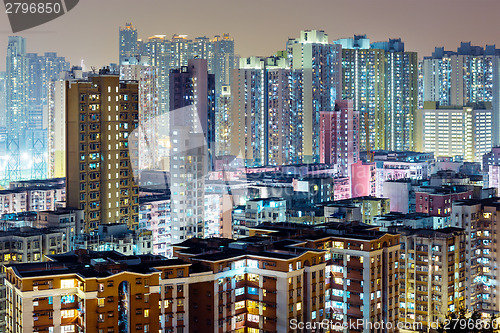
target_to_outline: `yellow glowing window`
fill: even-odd
[[[248,333],[258,333],[260,332],[259,329],[253,328],[248,328],[247,331],[248,329]]]
[[[11,255],[9,254],[5,254],[4,257],[4,261],[10,261],[11,257]]]
[[[344,247],[344,243],[342,242],[334,242],[333,246],[334,248],[343,249]]]
[[[169,308],[169,300],[165,300],[164,303],[164,308],[167,309]]]
[[[67,279],[65,280],[61,280],[61,288],[74,288],[75,286],[75,280],[73,279]]]
[[[149,317],[149,309],[145,309],[144,312],[144,317],[147,318]]]
[[[98,298],[98,307],[103,307],[104,305],[104,298]]]
[[[237,310],[241,309],[245,307],[245,301],[238,301],[240,302],[236,302],[235,305],[235,310]]]
[[[301,302],[298,302],[296,305],[296,310],[299,311],[301,310]]]
[[[247,300],[247,307],[252,309],[253,308],[257,308],[258,306],[258,302],[249,300],[248,302]]]
[[[61,313],[61,318],[72,318],[76,316],[76,310],[62,310]]]
[[[257,282],[259,281],[259,275],[255,274],[248,274],[248,281],[252,281]]]

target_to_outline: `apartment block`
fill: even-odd
[[[237,238],[249,235],[249,228],[253,228],[265,222],[276,223],[286,221],[286,200],[279,198],[259,198],[253,199],[247,201],[245,206],[240,210],[235,210],[233,213],[233,220],[232,224],[233,230],[233,237]]]
[[[376,164],[372,162],[366,162],[359,160],[357,162],[351,165],[351,197],[353,198],[363,196],[375,196],[376,194],[377,183],[376,174]]]
[[[394,322],[397,311],[398,287],[396,271],[399,254],[399,236],[380,232],[370,227],[356,225],[324,226],[313,230],[309,226],[274,223],[251,229],[251,237],[234,240],[217,238],[211,239],[190,239],[174,246],[174,254],[178,259],[167,259],[152,255],[127,256],[114,252],[96,252],[81,250],[60,255],[49,255],[49,263],[11,265],[7,266],[7,332],[39,332],[45,329],[54,332],[109,331],[176,332],[294,332],[289,320],[317,322],[327,319],[339,323],[348,323],[364,318],[365,324],[352,332],[373,332],[368,324],[378,320]]]
[[[84,231],[88,232],[97,228],[99,224],[125,223],[131,228],[138,228],[138,188],[134,180],[130,151],[134,151],[133,147],[129,147],[129,134],[139,126],[138,87],[137,81],[119,81],[119,75],[104,69],[97,75],[92,76],[87,80],[66,82],[67,95],[66,110],[66,133],[76,133],[67,137],[66,172],[67,205],[83,210],[85,215]]]
[[[148,254],[152,253],[152,232],[147,230],[141,231],[134,231],[128,230],[126,225],[122,224],[111,224],[107,225],[101,225],[90,234],[86,233],[76,236],[74,242],[74,250],[82,249],[94,251],[115,251],[122,254],[127,255]]]
[[[464,229],[447,227],[442,229],[399,229],[401,245],[399,268],[400,283],[399,314],[399,321],[406,323],[408,327],[417,322],[424,324],[424,329],[430,327],[430,323],[439,321],[443,322],[447,317],[448,313],[464,307],[466,303],[466,287],[470,288],[470,281],[466,281],[466,235]]]
[[[493,112],[491,108],[491,103],[487,103],[456,107],[452,106],[441,106],[435,102],[424,102],[424,109],[417,111],[416,122],[415,146],[417,151],[433,152],[435,156],[446,156],[450,157],[461,156],[465,160],[471,162],[483,162],[483,155],[491,151],[493,141],[492,137],[493,129],[492,125],[493,119]]]
[[[33,211],[55,210],[57,206],[57,202],[65,201],[66,195],[66,190],[64,184],[57,184],[59,185],[47,186],[42,186],[22,187],[5,190],[0,190],[0,213],[5,214]]]
[[[320,162],[335,165],[338,169],[339,175],[346,176],[350,176],[350,166],[358,161],[359,155],[359,111],[353,111],[353,100],[343,100],[335,102],[335,107],[333,111],[320,111]]]
[[[22,227],[0,232],[0,263],[3,265],[0,274],[0,332],[9,332],[6,329],[6,317],[7,313],[6,302],[7,295],[4,280],[5,276],[6,278],[4,265],[23,263],[39,262],[46,261],[45,255],[60,254],[70,250],[70,243],[68,235],[64,232],[56,229],[46,228],[39,229],[28,227]]]
[[[466,290],[466,308],[472,310],[476,310],[482,313],[489,314],[498,313],[500,309],[498,298],[500,292],[499,287],[500,273],[497,267],[499,249],[496,238],[500,231],[500,224],[498,220],[500,215],[500,203],[497,198],[490,198],[479,200],[463,200],[454,202],[453,204],[451,217],[453,226],[465,229],[467,235],[465,252],[467,261],[466,272],[466,279],[468,287]]]
[[[173,254],[171,248],[172,241],[171,208],[170,196],[166,195],[155,196],[141,197],[139,214],[140,230],[149,230],[152,232],[153,242],[153,254],[160,255],[171,258]]]

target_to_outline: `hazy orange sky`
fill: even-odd
[[[54,51],[65,57],[73,64],[79,64],[82,57],[87,67],[94,66],[99,67],[118,60],[118,27],[130,21],[138,28],[140,39],[156,34],[186,34],[192,38],[205,35],[209,37],[227,32],[234,36],[236,52],[242,56],[257,55],[269,55],[284,47],[288,37],[297,37],[301,29],[321,29],[327,32],[331,40],[344,37],[350,37],[354,34],[367,34],[372,41],[401,37],[407,50],[419,52],[419,57],[430,54],[435,46],[443,46],[454,51],[461,41],[470,41],[475,45],[496,44],[500,47],[500,0],[311,0],[307,1],[291,0],[204,0],[81,0],[77,7],[60,18],[19,34],[27,38],[27,51],[39,53]],[[12,35],[7,16],[2,8],[0,15],[0,69],[4,71],[7,37]]]

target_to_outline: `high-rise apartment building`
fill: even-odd
[[[135,81],[120,81],[118,75],[104,69],[97,75],[91,76],[88,80],[66,81],[66,131],[67,135],[66,158],[66,172],[67,202],[68,206],[84,210],[86,224],[84,228],[86,232],[95,229],[100,224],[125,223],[131,228],[138,228],[138,188],[134,180],[130,152],[137,151],[129,147],[129,134],[139,126],[138,85]]]
[[[170,40],[164,35],[157,35],[149,38],[144,44],[144,54],[150,57],[151,65],[158,70],[158,85],[159,105],[160,115],[169,110],[170,103],[169,100],[169,75],[171,70],[187,66],[190,59],[203,59],[207,60],[207,66],[209,74],[214,74],[216,96],[222,95],[222,87],[231,84],[232,72],[237,66],[234,54],[234,39],[227,34],[223,34],[223,36],[216,36],[210,39],[206,37],[198,37],[193,40],[189,39],[186,35],[174,35]]]
[[[50,82],[59,78],[61,73],[69,70],[69,64],[64,57],[59,57],[55,52],[47,52],[42,55],[31,53],[26,54],[28,66],[29,90],[27,103],[28,107],[28,129],[46,129],[48,120],[48,102]]]
[[[234,53],[234,39],[229,34],[225,33],[221,36],[217,35],[210,39],[210,46],[213,50],[213,55],[212,66],[209,66],[209,71],[215,75],[215,80],[216,94],[219,95],[223,93],[223,86],[231,84],[232,74],[233,70],[237,68],[237,60]],[[211,55],[210,53],[203,59],[211,59]]]
[[[231,120],[231,107],[232,105],[231,86],[227,85],[224,85],[221,90],[221,94],[217,98],[217,105],[215,117],[215,156],[223,156],[230,155],[231,151],[231,133],[232,127]]]
[[[127,58],[134,57],[139,55],[138,42],[138,36],[137,29],[130,23],[126,23],[125,27],[119,27],[119,65],[121,65],[123,61]]]
[[[152,67],[156,68],[157,72],[157,78],[158,104],[159,114],[163,114],[169,110],[169,81],[171,44],[165,35],[156,35],[148,38],[148,39],[144,44],[145,55],[149,57],[149,60]]]
[[[27,107],[28,93],[28,69],[26,57],[26,42],[23,37],[15,36],[9,38],[8,43],[6,61],[6,102],[7,108],[6,116],[7,138],[6,146],[8,155],[6,178],[9,180],[17,180],[21,179],[21,158],[22,152],[25,152],[28,146],[25,140],[28,127]]]
[[[26,53],[26,40],[20,36],[9,37],[6,61],[6,122],[7,132],[6,147],[8,159],[5,179],[15,181],[23,178],[40,179],[45,178],[47,174],[47,136],[49,100],[50,81],[58,78],[60,72],[69,69],[69,65],[64,58],[50,52],[43,55],[39,55],[31,53]]]
[[[192,105],[197,112],[192,115],[199,117],[193,122],[199,122],[201,128],[195,130],[199,133],[204,133],[209,154],[214,154],[215,138],[216,132],[215,125],[215,105],[216,101],[215,94],[215,79],[214,74],[208,74],[207,60],[203,59],[190,59],[187,65],[171,71],[170,76],[170,112],[179,112],[178,109]],[[176,119],[171,119],[174,123]]]
[[[367,150],[367,135],[369,138],[369,144],[368,149],[385,149],[385,100],[386,96],[385,91],[386,84],[385,83],[385,52],[381,49],[371,49],[369,39],[364,35],[355,35],[354,38],[341,39],[333,42],[342,45],[342,98],[353,100],[353,109],[360,112],[360,150]]]
[[[482,162],[483,155],[491,151],[492,145],[493,126],[492,123],[494,117],[490,102],[482,105],[473,105],[464,107],[442,106],[435,102],[424,102],[424,108],[417,111],[415,131],[415,146],[417,151],[426,152],[433,152],[435,156],[446,156],[450,157],[461,156],[467,161],[474,162]]]
[[[120,67],[120,80],[128,80],[138,81],[139,85],[139,129],[133,137],[137,142],[138,152],[137,156],[138,160],[132,160],[133,166],[136,171],[135,178],[139,180],[142,170],[158,168],[164,153],[160,145],[161,139],[164,139],[163,133],[168,133],[168,127],[162,131],[164,117],[159,117],[158,93],[158,69],[150,64],[149,56],[134,56],[124,60]]]
[[[232,96],[231,117],[232,121],[230,130],[231,140],[231,155],[241,154],[247,166],[282,165],[300,163],[303,158],[303,117],[301,97],[302,93],[302,71],[290,69],[285,58],[278,57],[261,58],[257,57],[241,58],[239,69],[235,70],[231,88]]]
[[[466,261],[466,282],[468,286],[465,291],[466,309],[479,311],[480,313],[493,314],[500,312],[499,291],[500,272],[496,266],[499,260],[499,252],[498,243],[496,237],[500,231],[500,203],[497,198],[490,198],[479,200],[467,200],[457,201],[453,203],[451,218],[452,218],[452,226],[465,229],[467,237],[465,251]]]
[[[6,124],[6,72],[0,72],[0,127],[1,127],[5,128]],[[3,151],[4,147],[0,147],[0,151]]]
[[[361,149],[366,150],[367,145],[365,132],[368,127],[369,149],[412,150],[414,114],[417,107],[418,91],[418,61],[416,53],[405,51],[403,42],[399,39],[389,39],[389,41],[370,44],[370,40],[364,35],[355,35],[354,38],[339,39],[333,43],[342,45],[343,91],[343,98],[354,100],[354,109],[361,112]]]
[[[171,237],[174,244],[193,237],[204,237],[205,201],[205,177],[214,164],[212,159],[215,140],[215,89],[214,74],[208,74],[207,59],[190,59],[187,66],[183,66],[178,70],[172,70],[170,74],[170,134],[172,146],[170,156],[171,221]]]
[[[72,81],[81,80],[85,77],[87,77],[87,73],[84,73],[80,67],[74,67],[66,73],[61,73],[58,79],[50,81],[48,91],[48,142],[47,146],[48,150],[48,177],[53,178],[66,177],[66,87],[66,81]]]
[[[443,105],[449,105],[466,106],[471,103],[491,102],[493,112],[493,144],[500,144],[500,50],[493,45],[487,45],[485,48],[462,42],[456,52],[450,51],[445,51],[443,47],[436,48],[431,57],[425,57],[423,61],[423,101],[435,101]]]
[[[254,166],[265,165],[267,156],[266,145],[265,100],[266,100],[265,79],[265,60],[257,57],[251,57],[244,59],[240,59],[240,64],[239,69],[234,71],[231,91],[232,95],[231,116],[232,120],[231,135],[231,154],[237,156],[241,154],[246,166]]]
[[[357,162],[359,157],[359,111],[353,111],[353,100],[341,100],[336,102],[334,111],[320,111],[320,162],[336,166],[340,175],[346,176],[350,175],[351,165]]]
[[[381,49],[385,51],[385,144],[387,150],[398,150],[402,151],[414,149],[413,140],[415,111],[418,105],[418,60],[417,53],[405,51],[403,42],[399,39],[389,39],[389,42],[376,42],[371,45],[371,49]]]
[[[335,100],[342,98],[342,59],[341,46],[328,43],[328,36],[324,31],[316,30],[301,31],[299,39],[290,39],[287,43],[288,58],[291,70],[298,70],[302,72],[301,92],[301,118],[302,158],[305,163],[319,162],[320,141],[319,136],[320,111],[334,111]]]
[[[435,230],[429,229],[399,229],[401,245],[399,268],[400,283],[399,290],[400,297],[398,306],[400,310],[398,316],[400,321],[409,327],[416,323],[422,323],[424,330],[431,327],[431,323],[442,322],[446,319],[449,312],[453,312],[464,307],[466,303],[466,286],[471,284],[466,277],[466,235],[463,229],[449,227]]]

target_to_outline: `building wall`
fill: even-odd
[[[402,322],[411,323],[420,322],[426,327],[435,322],[444,320],[449,313],[465,306],[466,300],[465,292],[467,283],[466,278],[466,260],[465,253],[466,237],[464,231],[446,232],[442,232],[437,231],[433,235],[416,232],[401,236],[402,247],[400,258],[400,308],[399,317]]]
[[[375,163],[365,163],[360,160],[351,166],[351,178],[352,176],[351,184],[352,198],[363,196],[375,196],[376,192],[376,180],[375,173],[376,169],[375,167]]]
[[[416,213],[426,213],[432,216],[450,216],[452,209],[452,202],[458,200],[468,199],[472,198],[473,190],[461,193],[441,194],[434,194],[415,191],[416,201]]]
[[[138,83],[120,82],[118,75],[100,75],[91,78],[90,82],[80,81],[67,83],[67,100],[66,105],[67,133],[79,133],[67,137],[67,150],[66,159],[67,171],[66,180],[69,206],[84,210],[86,223],[85,231],[93,230],[101,223],[126,223],[132,228],[138,228],[138,188],[135,184],[129,151],[134,151],[128,144],[128,136],[138,125]]]
[[[348,100],[336,101],[335,111],[320,111],[320,162],[335,165],[339,170],[339,174],[343,176],[350,176],[350,166],[358,161],[359,155],[359,112],[353,110],[353,102]]]

